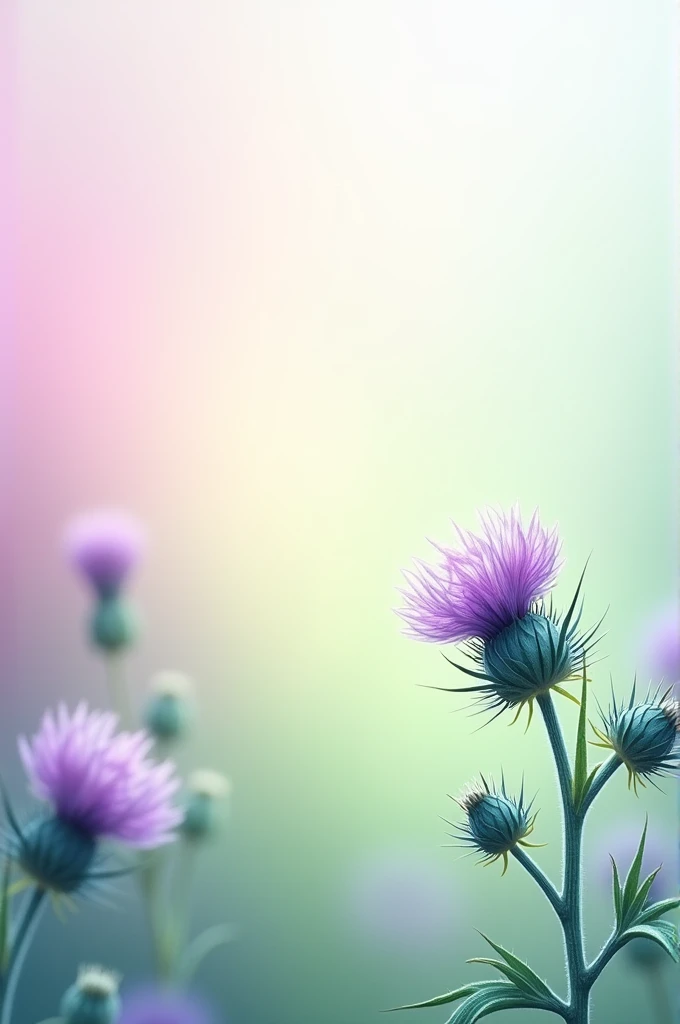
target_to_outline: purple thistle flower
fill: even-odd
[[[216,1024],[216,1017],[206,1002],[194,994],[156,987],[152,987],[135,992],[123,1000],[123,1008],[118,1024]]]
[[[109,712],[89,711],[86,704],[80,703],[71,716],[63,704],[55,715],[46,711],[39,730],[30,742],[24,737],[19,738],[19,751],[35,795],[51,804],[56,817],[90,839],[111,838],[135,848],[152,848],[174,839],[173,831],[182,821],[182,811],[171,803],[171,797],[180,785],[171,762],[155,763],[147,757],[154,743],[145,731],[115,733],[118,717]]]
[[[140,560],[144,547],[144,534],[142,528],[135,520],[121,512],[111,511],[99,511],[77,518],[68,529],[66,536],[66,551],[69,561],[85,578],[101,597],[113,596],[118,593],[130,573]]]
[[[514,507],[507,513],[490,510],[480,514],[482,532],[479,536],[454,525],[460,541],[459,551],[432,542],[443,558],[436,567],[416,559],[416,570],[403,572],[410,587],[401,590],[406,607],[398,613],[408,625],[405,635],[418,640],[436,643],[456,643],[474,638],[488,642],[513,622],[527,614],[536,600],[546,595],[554,586],[561,564],[559,557],[560,543],[556,527],[549,531],[542,527],[536,511],[525,529],[518,508]]]

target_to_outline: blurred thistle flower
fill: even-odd
[[[618,705],[612,690],[612,704],[607,712],[600,711],[603,729],[592,726],[599,742],[592,745],[613,750],[628,770],[629,785],[637,794],[637,785],[645,786],[644,780],[652,781],[652,777],[671,773],[678,768],[677,750],[678,734],[680,727],[680,704],[671,696],[672,688],[662,693],[660,686],[653,694],[649,691],[644,702],[636,704],[636,689],[634,685],[627,705]]]
[[[147,758],[153,741],[145,732],[116,733],[117,717],[109,712],[90,711],[82,702],[71,715],[62,704],[55,715],[46,711],[38,732],[30,742],[24,737],[19,738],[19,750],[34,795],[51,804],[51,813],[38,816],[22,830],[12,814],[9,819],[16,837],[16,858],[25,872],[41,888],[61,893],[78,891],[87,881],[107,876],[91,871],[100,839],[114,839],[130,847],[148,849],[171,841],[182,818],[182,812],[170,802],[179,785],[172,762],[156,763]]]
[[[216,1017],[207,1003],[195,994],[161,987],[150,987],[131,994],[123,999],[123,1006],[119,1024],[216,1024]]]
[[[680,684],[680,609],[676,600],[654,617],[647,627],[643,644],[643,659],[652,677],[660,679],[669,684]]]
[[[116,1024],[120,1011],[120,999],[118,995],[119,975],[97,966],[83,966],[79,970],[76,982],[66,992],[61,1002],[60,1015],[65,1024]]]
[[[94,589],[99,597],[105,598],[117,596],[126,580],[141,558],[145,544],[144,534],[140,525],[132,518],[122,512],[110,511],[98,511],[79,517],[68,528],[66,536],[66,550],[70,561]]]
[[[180,738],[186,733],[191,716],[190,698],[193,690],[192,680],[182,673],[174,671],[162,671],[154,675],[150,682],[152,693],[144,712],[144,722],[149,731],[157,740],[168,741]]]
[[[542,527],[536,511],[525,529],[517,506],[506,513],[490,510],[480,515],[482,532],[479,536],[455,526],[461,545],[460,551],[433,544],[443,557],[436,567],[418,560],[415,571],[403,572],[409,586],[401,591],[406,606],[397,613],[408,623],[407,637],[435,643],[465,643],[464,651],[477,663],[477,670],[454,666],[482,681],[477,686],[466,688],[492,709],[521,708],[528,703],[531,716],[534,698],[552,688],[570,697],[558,684],[576,678],[596,640],[597,626],[584,635],[578,632],[581,610],[575,614],[581,582],[564,620],[542,601],[555,584],[560,568],[560,543],[556,528],[549,532]]]
[[[231,783],[223,774],[210,770],[198,770],[190,775],[188,782],[190,793],[186,806],[181,829],[183,834],[188,840],[197,841],[203,840],[213,835],[219,824],[218,814],[215,804],[216,800],[225,798],[231,793]]]
[[[122,592],[128,577],[140,560],[144,549],[144,535],[141,527],[135,520],[121,512],[100,511],[81,516],[72,523],[66,533],[66,550],[69,560],[92,587],[97,599],[91,615],[89,629],[94,644],[108,654],[120,651],[133,644],[138,632],[138,623],[134,611],[124,598]]]
[[[461,840],[460,846],[473,848],[482,854],[481,863],[492,863],[502,858],[504,863],[503,875],[508,870],[508,853],[517,846],[530,847],[537,845],[527,842],[527,838],[533,831],[537,813],[531,814],[532,801],[525,805],[523,786],[517,801],[507,795],[504,779],[499,792],[481,776],[481,783],[473,782],[456,801],[467,816],[467,820],[463,825],[453,826],[459,830],[450,837]]]

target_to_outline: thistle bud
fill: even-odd
[[[191,680],[186,676],[178,672],[164,671],[156,674],[151,681],[152,695],[146,707],[144,717],[147,728],[156,739],[165,742],[181,738],[187,731],[191,716],[190,696],[192,688]]]
[[[95,645],[108,653],[114,653],[129,647],[136,639],[138,632],[138,626],[136,617],[130,605],[121,597],[117,595],[98,598],[90,623],[90,635]]]
[[[680,706],[678,701],[669,698],[668,692],[660,697],[658,693],[641,704],[634,703],[634,690],[628,705],[620,707],[614,701],[608,715],[603,717],[604,730],[595,730],[603,746],[611,747],[628,769],[630,782],[635,786],[640,779],[668,773],[677,767],[677,760],[674,756],[680,727]]]
[[[60,1014],[65,1024],[115,1024],[120,1015],[120,1000],[118,994],[119,976],[100,967],[89,966],[80,968],[76,982],[66,992],[61,1003]]]
[[[21,868],[42,888],[58,893],[74,893],[87,881],[97,850],[95,839],[77,826],[55,815],[47,817],[39,817],[30,822],[21,835],[16,856]]]
[[[560,645],[560,632],[554,621],[546,615],[530,612],[523,617],[516,619],[484,645],[482,658],[484,671],[493,683],[496,695],[502,702],[512,706],[531,700],[538,694],[568,679],[577,666],[575,654],[567,640]]]
[[[189,779],[190,795],[185,810],[185,814],[181,829],[186,839],[194,841],[201,841],[213,835],[219,824],[219,817],[215,804],[216,800],[227,797],[231,789],[229,780],[219,773],[209,770],[193,772]]]
[[[482,778],[482,785],[475,783],[464,792],[457,802],[467,816],[467,821],[461,828],[458,838],[477,849],[483,855],[482,860],[489,863],[503,857],[506,870],[508,853],[518,845],[525,845],[525,839],[532,833],[536,815],[531,815],[531,804],[525,805],[523,791],[517,801],[508,796],[503,782],[500,793],[492,788]]]

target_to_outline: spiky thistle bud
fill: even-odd
[[[231,790],[230,781],[220,773],[210,770],[200,770],[192,773],[189,779],[190,794],[186,805],[184,819],[180,829],[187,840],[198,841],[208,838],[214,834],[219,824],[219,818],[215,800],[226,798]]]
[[[670,689],[662,694],[659,689],[652,695],[648,694],[644,702],[635,704],[635,684],[628,705],[618,705],[612,694],[612,704],[607,714],[601,713],[603,730],[593,727],[600,742],[595,745],[612,749],[628,769],[629,783],[636,791],[638,785],[645,786],[644,779],[650,779],[654,776],[668,774],[678,767],[676,754],[678,735],[680,728],[680,703],[670,696]]]
[[[120,1014],[120,1000],[118,995],[119,975],[97,966],[85,966],[80,968],[76,981],[65,993],[61,1003],[60,1013],[65,1024],[115,1024]]]
[[[533,830],[536,814],[531,813],[532,802],[525,805],[523,788],[517,801],[508,796],[503,779],[499,792],[481,776],[481,784],[476,782],[470,785],[456,801],[467,816],[466,822],[458,827],[458,832],[452,835],[462,841],[462,845],[471,846],[482,854],[481,862],[490,863],[502,858],[504,863],[504,875],[508,865],[508,855],[517,845],[529,846],[526,840]]]

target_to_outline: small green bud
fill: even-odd
[[[149,731],[160,741],[169,741],[178,739],[186,734],[191,718],[191,708],[189,699],[192,688],[191,679],[178,672],[165,671],[156,674],[151,681],[153,693],[145,709],[144,720]]]
[[[228,779],[214,771],[205,770],[192,773],[189,779],[190,794],[186,805],[184,820],[181,826],[182,832],[186,839],[193,841],[201,841],[211,837],[217,830],[220,820],[215,803],[217,799],[226,798],[230,792],[231,787]]]
[[[108,653],[114,653],[122,650],[132,645],[137,638],[138,630],[137,619],[130,605],[119,594],[98,598],[90,624],[90,635],[95,645]]]
[[[526,845],[526,839],[533,831],[536,814],[531,813],[531,803],[525,804],[523,790],[517,800],[509,797],[503,783],[500,791],[490,787],[482,777],[482,784],[476,783],[469,787],[456,802],[466,814],[467,820],[459,829],[458,838],[481,853],[483,861],[489,863],[502,858],[504,862],[504,874],[508,864],[508,854],[518,845]]]
[[[115,974],[98,967],[81,967],[76,982],[66,992],[61,1003],[60,1013],[65,1024],[115,1024],[119,1017],[121,1008],[118,993],[119,977]]]

